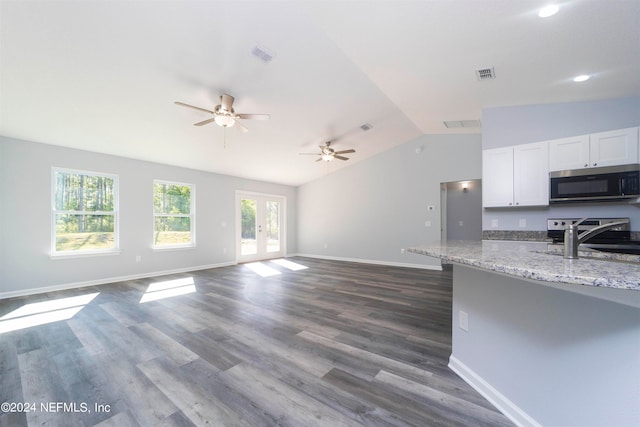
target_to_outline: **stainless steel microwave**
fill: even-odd
[[[612,201],[640,197],[640,163],[627,165],[550,172],[550,203],[587,201]]]

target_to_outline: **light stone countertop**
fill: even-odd
[[[481,241],[448,241],[409,247],[408,252],[440,258],[444,263],[458,263],[521,278],[545,282],[566,283],[604,288],[621,289],[640,291],[640,256],[605,253],[593,251],[579,251],[580,258],[575,260],[565,260],[562,255],[563,251],[562,245],[554,245],[544,242],[502,241],[496,240],[485,240]]]

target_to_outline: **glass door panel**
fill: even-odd
[[[238,192],[237,196],[238,210],[238,229],[239,233],[238,240],[239,249],[237,250],[238,262],[247,262],[284,256],[284,232],[283,228],[284,220],[284,197],[280,197]]]
[[[257,201],[253,199],[242,198],[240,202],[241,206],[241,228],[240,251],[241,256],[252,255],[258,254],[257,224],[256,220],[257,216]]]
[[[272,200],[266,200],[265,205],[265,226],[266,250],[267,253],[280,252],[281,248],[280,239],[280,202]]]

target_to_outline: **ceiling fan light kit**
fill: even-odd
[[[220,95],[220,104],[215,106],[213,110],[206,109],[177,101],[173,102],[177,105],[202,111],[213,115],[212,118],[193,124],[196,126],[202,126],[214,122],[222,128],[233,127],[243,133],[249,130],[239,123],[238,120],[250,119],[265,120],[269,119],[269,114],[236,114],[233,107],[234,97],[227,94]]]
[[[334,159],[345,160],[343,161],[349,160],[349,158],[341,155],[344,154],[353,153],[357,152],[353,149],[337,151],[330,147],[331,141],[327,141],[324,146],[319,146],[320,150],[320,153],[298,153],[301,155],[316,155],[320,157],[315,161],[317,162],[322,161],[329,162]]]
[[[234,125],[235,123],[235,119],[229,116],[223,115],[217,115],[214,120],[216,124],[217,124],[222,127],[230,127]]]

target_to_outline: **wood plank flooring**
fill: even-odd
[[[270,276],[262,277],[247,264],[10,299],[0,300],[0,330],[10,328],[14,319],[27,320],[37,314],[14,311],[26,305],[44,301],[65,302],[69,297],[100,293],[69,319],[0,333],[0,401],[14,404],[0,411],[0,426],[361,426],[508,426],[510,422],[446,367],[451,350],[451,273],[293,257],[288,266],[266,261]],[[43,311],[42,306],[30,305],[20,310]],[[60,307],[48,311],[60,315]],[[178,295],[161,298],[166,292]],[[141,303],[142,297],[156,300]]]

